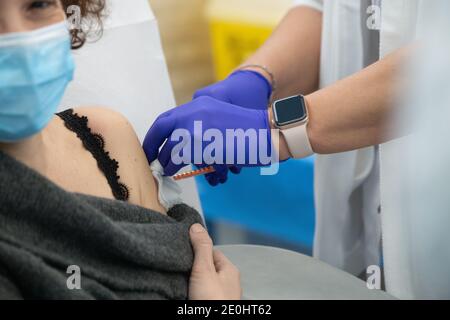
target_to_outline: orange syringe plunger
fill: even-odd
[[[177,181],[185,179],[190,178],[201,175],[204,175],[210,173],[215,172],[215,170],[213,166],[209,166],[201,169],[190,171],[173,176],[174,180]]]

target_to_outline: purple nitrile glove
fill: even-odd
[[[267,109],[269,104],[269,100],[272,93],[272,88],[270,83],[264,76],[257,72],[248,70],[238,70],[232,74],[226,79],[199,90],[194,95],[194,99],[203,96],[208,96],[228,103],[247,108],[256,109]]]
[[[264,110],[268,108],[270,97],[272,93],[272,87],[268,80],[261,74],[255,71],[247,70],[239,70],[234,72],[224,80],[213,84],[197,91],[194,95],[194,99],[203,96],[208,96],[228,103],[246,108]],[[229,166],[228,169],[235,174],[239,174],[242,168],[237,166]],[[218,174],[213,173],[206,175],[207,179],[212,179],[214,181]]]
[[[233,171],[243,167],[254,167],[270,165],[272,153],[271,133],[267,110],[248,109],[208,97],[200,97],[184,105],[168,111],[160,115],[147,133],[143,146],[149,162],[150,163],[158,159],[164,169],[165,175],[170,176],[175,174],[186,165],[193,164],[202,167],[213,165],[217,172],[206,175],[208,182],[212,185],[226,182],[229,169]]]

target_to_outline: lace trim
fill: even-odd
[[[88,118],[85,116],[80,117],[78,114],[74,113],[74,109],[70,109],[57,114],[65,123],[66,128],[74,132],[82,142],[84,147],[93,155],[97,162],[99,168],[104,174],[112,190],[115,199],[123,201],[127,201],[129,198],[129,188],[124,184],[119,182],[120,178],[117,173],[119,166],[119,162],[111,158],[109,152],[105,151],[105,141],[102,134],[92,133],[88,125]]]

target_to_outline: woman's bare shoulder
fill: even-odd
[[[106,134],[110,134],[114,135],[119,129],[122,134],[130,135],[136,137],[135,131],[130,123],[126,117],[122,114],[118,112],[108,108],[104,107],[88,106],[83,107],[78,107],[73,109],[75,113],[81,116],[86,116],[88,119],[88,123],[93,132],[97,131]]]
[[[74,109],[74,112],[80,116],[86,116],[88,119],[88,125],[92,132],[102,135],[105,140],[105,148],[112,154],[117,157],[126,159],[133,158],[133,162],[144,156],[142,150],[139,140],[132,126],[126,117],[117,111],[102,107],[80,107]]]
[[[157,189],[146,157],[138,137],[133,127],[127,118],[119,112],[103,107],[80,107],[73,110],[80,116],[86,116],[88,119],[88,125],[93,133],[99,134],[104,138],[105,146],[105,150],[110,153],[110,156],[118,161],[119,165],[119,175],[121,179],[130,189],[130,202],[139,205],[162,212],[162,208],[157,199]]]

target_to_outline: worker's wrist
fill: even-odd
[[[277,85],[274,73],[270,70],[267,66],[258,64],[244,64],[246,65],[242,65],[235,70],[233,71],[236,72],[241,70],[242,71],[250,71],[262,76],[263,79],[265,79],[270,87],[270,95],[273,96],[276,90],[277,86]]]
[[[309,117],[308,123],[306,129],[309,142],[314,153],[320,153],[320,133],[319,135],[320,130],[318,130],[319,126],[318,125],[320,122],[316,111],[318,110],[313,107],[316,105],[316,100],[313,93],[304,97],[306,104],[308,107],[308,119]]]
[[[282,133],[275,125],[273,119],[273,115],[272,108],[269,108],[268,113],[269,121],[271,129],[273,129],[272,134],[272,142],[274,142],[274,133],[275,131],[278,136],[278,150],[275,151],[278,152],[279,161],[284,161],[289,159],[293,157],[292,156],[290,152],[286,141],[285,138]]]
[[[316,148],[319,135],[318,134],[319,130],[317,130],[317,114],[310,111],[314,108],[311,106],[315,105],[315,99],[309,96],[305,96],[305,103],[308,109],[308,122],[306,125],[306,137],[313,152],[316,153],[318,149]],[[271,106],[268,111],[270,124],[271,128],[276,130],[279,140],[277,147],[277,151],[279,156],[280,161],[283,161],[292,158],[293,156],[290,150],[286,139],[282,131],[277,128],[273,120],[274,119],[273,110]],[[273,141],[275,141],[273,137]]]
[[[241,70],[244,71],[252,71],[260,74],[261,75],[272,85],[272,81],[271,76],[268,72],[263,69],[257,67],[251,66],[244,66],[236,69],[235,71]]]

